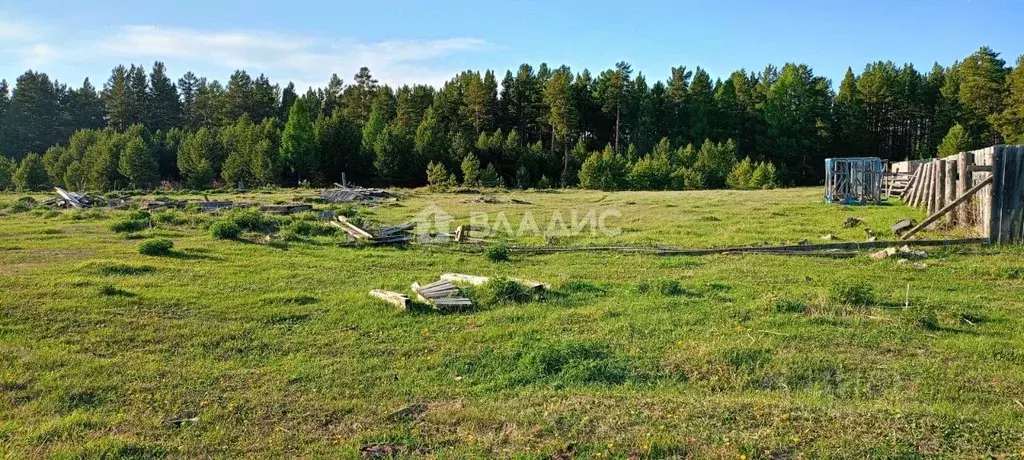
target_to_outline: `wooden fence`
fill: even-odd
[[[935,223],[966,228],[994,243],[1024,243],[1024,173],[1024,145],[997,145],[991,147],[924,162],[917,168],[901,198],[907,204],[925,209],[930,216],[917,227],[903,236],[907,238],[917,231]]]

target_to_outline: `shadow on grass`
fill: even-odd
[[[207,255],[203,253],[198,253],[190,249],[185,249],[181,250],[173,250],[169,253],[161,257],[182,260],[201,260],[224,261],[224,258]]]

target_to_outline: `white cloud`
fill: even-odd
[[[51,30],[32,24],[11,20],[0,14],[0,57],[22,70],[30,68],[44,71],[56,67],[86,72],[88,76],[104,78],[114,65],[132,63],[147,64],[159,59],[178,72],[192,70],[202,76],[223,81],[236,69],[243,69],[253,74],[263,73],[278,83],[293,81],[300,92],[311,86],[324,86],[332,73],[336,73],[348,83],[361,66],[367,66],[378,81],[393,85],[424,83],[438,86],[466,66],[440,66],[439,60],[461,53],[477,52],[488,49],[491,45],[483,40],[463,37],[434,39],[385,40],[375,43],[248,30],[215,31],[145,25],[134,25],[108,29],[100,35],[84,36],[80,32],[55,29]],[[76,79],[87,75],[67,75]]]
[[[31,41],[38,39],[41,34],[37,27],[31,24],[21,21],[16,21],[1,15],[0,16],[0,43],[7,44]]]
[[[457,69],[440,69],[431,65],[430,61],[460,52],[478,51],[487,47],[486,41],[472,38],[458,38],[427,40],[391,40],[375,43],[344,42],[333,44],[329,41],[307,37],[262,32],[240,31],[207,32],[198,30],[149,26],[127,26],[100,40],[96,46],[90,47],[94,52],[115,59],[157,59],[167,61],[181,60],[222,69],[225,75],[235,69],[244,69],[250,72],[265,73],[277,80],[292,80],[299,89],[325,84],[332,72],[347,80],[362,66],[368,66],[378,80],[395,85],[411,83],[428,83],[436,85],[453,76]]]

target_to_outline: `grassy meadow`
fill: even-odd
[[[280,218],[243,216],[252,227],[273,226],[282,237],[267,245],[261,234],[216,240],[208,227],[229,217],[183,211],[56,210],[19,204],[20,194],[0,195],[0,454],[9,458],[307,457],[569,458],[1024,457],[1024,249],[1017,247],[924,248],[929,258],[911,261],[759,255],[667,256],[611,253],[513,254],[508,261],[491,262],[480,252],[448,246],[354,247],[311,214]],[[894,221],[924,214],[898,204],[856,207],[823,204],[819,188],[765,191],[635,192],[551,191],[452,193],[400,190],[398,199],[373,206],[335,208],[369,225],[398,224],[428,209],[441,209],[459,223],[470,223],[470,213],[503,214],[516,230],[528,212],[542,231],[556,214],[616,211],[606,222],[622,234],[543,235],[498,233],[493,239],[521,245],[659,245],[693,248],[814,242],[831,233],[840,241],[864,241],[866,225],[885,240]],[[375,287],[406,292],[413,281],[426,284],[446,272],[540,280],[554,287],[543,295],[512,294],[487,285],[468,290],[478,308],[443,315],[421,306],[405,312],[366,295]],[[310,190],[210,194],[211,199],[288,203],[316,195]],[[140,243],[154,237],[172,240],[175,248],[162,257],[139,254]],[[922,238],[966,236],[939,229],[920,233]],[[842,225],[849,216],[865,221],[852,229]]]

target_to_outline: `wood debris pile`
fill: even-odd
[[[304,204],[282,204],[280,205],[264,205],[260,206],[260,210],[270,214],[281,215],[285,215],[309,211],[312,211],[312,206]]]
[[[342,203],[358,201],[375,201],[382,198],[387,198],[392,196],[390,193],[382,189],[373,188],[351,187],[346,187],[342,186],[335,189],[325,190],[320,192],[320,196],[325,202],[332,203]]]
[[[446,280],[439,281],[422,286],[415,282],[411,286],[413,291],[419,300],[434,307],[443,312],[459,310],[473,306],[472,301],[462,295],[460,289],[451,282]]]
[[[403,244],[412,241],[412,236],[410,232],[416,225],[412,223],[405,223],[393,226],[383,227],[377,229],[373,232],[357,225],[349,220],[344,216],[337,216],[336,220],[330,222],[331,224],[342,229],[357,241],[364,241],[374,244]]]
[[[119,199],[105,199],[101,197],[94,197],[87,193],[79,194],[79,193],[67,191],[59,187],[55,187],[58,196],[46,200],[41,203],[44,205],[65,208],[84,209],[101,206],[110,207],[119,207],[127,205],[128,201]]]

